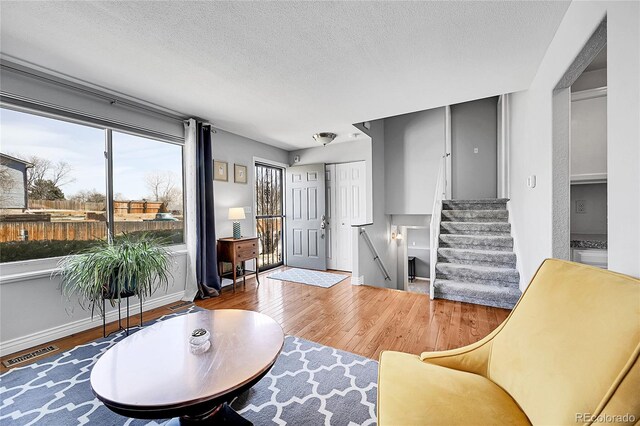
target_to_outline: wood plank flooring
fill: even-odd
[[[276,270],[261,274],[261,285],[257,287],[254,278],[247,279],[246,289],[240,284],[235,294],[226,287],[220,297],[196,301],[197,306],[208,309],[244,309],[257,311],[269,315],[281,324],[285,333],[372,358],[377,360],[382,350],[395,350],[418,354],[424,351],[442,350],[460,347],[477,341],[495,329],[510,314],[508,310],[444,300],[430,300],[427,295],[367,286],[353,286],[348,279],[328,289],[296,283],[279,281],[266,278]],[[103,330],[99,327],[72,335],[49,343],[58,346],[61,351],[55,351],[53,355],[101,337]],[[174,312],[165,306],[144,313],[144,320],[148,321],[163,315]],[[2,360],[30,351],[26,350],[2,358]],[[115,329],[115,323],[111,323],[109,329]],[[0,372],[9,370],[2,365]]]

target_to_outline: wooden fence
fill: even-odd
[[[104,211],[106,207],[105,203],[87,202],[68,200],[28,200],[29,209],[35,210],[39,209],[62,210],[89,211]],[[146,201],[114,201],[114,212],[121,215],[130,214],[144,214],[142,213],[154,214],[165,210],[164,203],[160,202]]]
[[[107,231],[105,222],[2,222],[0,225],[0,242],[20,241],[20,231],[23,229],[28,231],[29,240],[88,240],[106,238]],[[142,222],[115,222],[115,227],[116,233],[124,232],[129,233],[139,231],[174,230],[182,229],[184,225],[183,222],[169,221],[146,221]]]
[[[90,211],[105,211],[105,203],[87,202],[68,200],[30,200],[28,200],[28,209],[44,209],[67,210]]]

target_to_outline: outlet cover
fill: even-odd
[[[585,214],[586,212],[586,200],[576,200],[575,210],[577,214]]]

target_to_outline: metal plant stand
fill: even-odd
[[[103,327],[103,337],[107,337],[111,335],[120,331],[125,331],[127,337],[131,328],[142,328],[143,324],[143,319],[142,315],[143,311],[143,302],[140,298],[139,325],[130,326],[130,309],[129,298],[135,294],[131,292],[121,293],[118,303],[118,329],[115,330],[108,334],[106,332],[106,309],[105,311],[107,297],[102,297]],[[126,328],[122,326],[121,307],[122,298],[126,298]]]

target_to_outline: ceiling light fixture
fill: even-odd
[[[337,136],[337,134],[329,132],[322,132],[313,135],[313,139],[325,146],[333,141]]]

